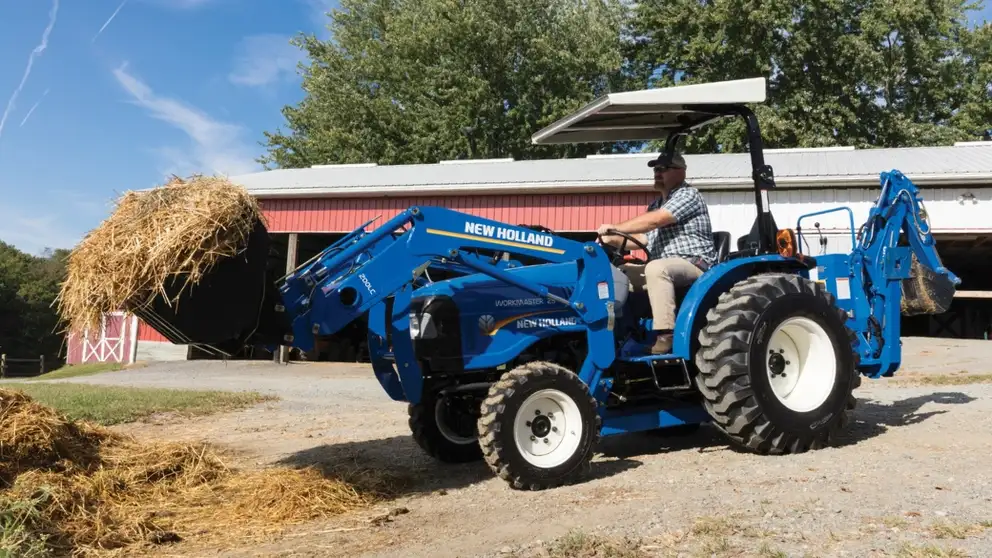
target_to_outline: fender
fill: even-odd
[[[724,261],[710,269],[691,285],[681,304],[676,317],[673,341],[673,354],[689,363],[694,352],[694,345],[698,343],[694,333],[700,331],[707,311],[715,305],[719,296],[727,291],[736,283],[758,273],[766,271],[787,272],[803,272],[809,269],[807,264],[793,258],[789,258],[776,254],[771,254]],[[801,275],[808,277],[808,271]]]

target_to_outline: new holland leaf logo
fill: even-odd
[[[518,329],[540,328],[570,326],[578,324],[577,318],[573,316],[558,318],[541,318],[533,319],[533,317],[545,314],[552,314],[561,312],[561,309],[552,309],[525,313],[516,315],[497,321],[493,316],[488,314],[480,316],[478,323],[479,328],[485,335],[494,336],[499,330],[508,325],[515,322]]]

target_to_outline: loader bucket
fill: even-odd
[[[159,294],[151,304],[133,311],[137,316],[173,343],[223,347],[224,352],[236,351],[246,344],[279,344],[290,329],[283,315],[274,309],[282,301],[274,282],[278,277],[275,269],[276,259],[270,259],[270,240],[267,229],[262,222],[257,222],[243,251],[236,256],[220,261],[195,285],[184,287],[184,278],[178,277],[166,285],[167,298]],[[168,303],[178,295],[178,300],[172,304]]]
[[[912,254],[910,277],[902,280],[901,314],[908,316],[927,314],[939,314],[947,311],[951,305],[957,287],[948,276],[934,272],[919,262],[915,254]]]

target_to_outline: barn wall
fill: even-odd
[[[452,197],[354,198],[301,199],[297,200],[268,199],[261,202],[273,233],[347,232],[375,217],[380,217],[372,228],[412,205],[442,206],[483,217],[516,224],[539,224],[561,232],[590,231],[605,223],[616,223],[640,214],[653,198],[649,193],[630,194],[498,195]],[[923,195],[934,231],[947,233],[992,230],[987,215],[992,205],[992,185],[980,188],[924,188]],[[836,189],[795,189],[772,191],[770,195],[772,211],[780,228],[795,227],[797,219],[804,214],[847,205],[853,210],[855,230],[864,222],[879,193],[879,189]],[[750,191],[728,191],[704,190],[703,195],[709,206],[714,229],[729,231],[735,239],[749,232],[755,217],[754,194]],[[834,213],[806,219],[802,223],[804,230],[814,234],[813,223],[819,222],[821,231],[832,238],[828,251],[849,251],[850,223],[846,213]]]
[[[135,362],[164,361],[169,361],[186,360],[188,349],[187,345],[176,345],[167,341],[138,341]]]
[[[261,203],[269,223],[269,230],[274,233],[293,232],[309,233],[347,232],[369,220],[381,215],[373,228],[413,205],[440,206],[491,219],[517,224],[539,224],[558,231],[594,230],[599,223],[617,222],[635,215],[649,204],[652,198],[650,194],[637,193],[624,195],[579,194],[551,195],[496,195],[451,197],[351,198],[301,199],[297,200],[265,199]]]
[[[137,338],[139,341],[160,342],[168,342],[167,338],[144,322],[139,320]]]

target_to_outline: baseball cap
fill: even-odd
[[[686,169],[686,164],[683,157],[680,153],[676,153],[668,160],[663,153],[656,159],[648,162],[648,166],[653,168],[660,165],[675,168]]]

